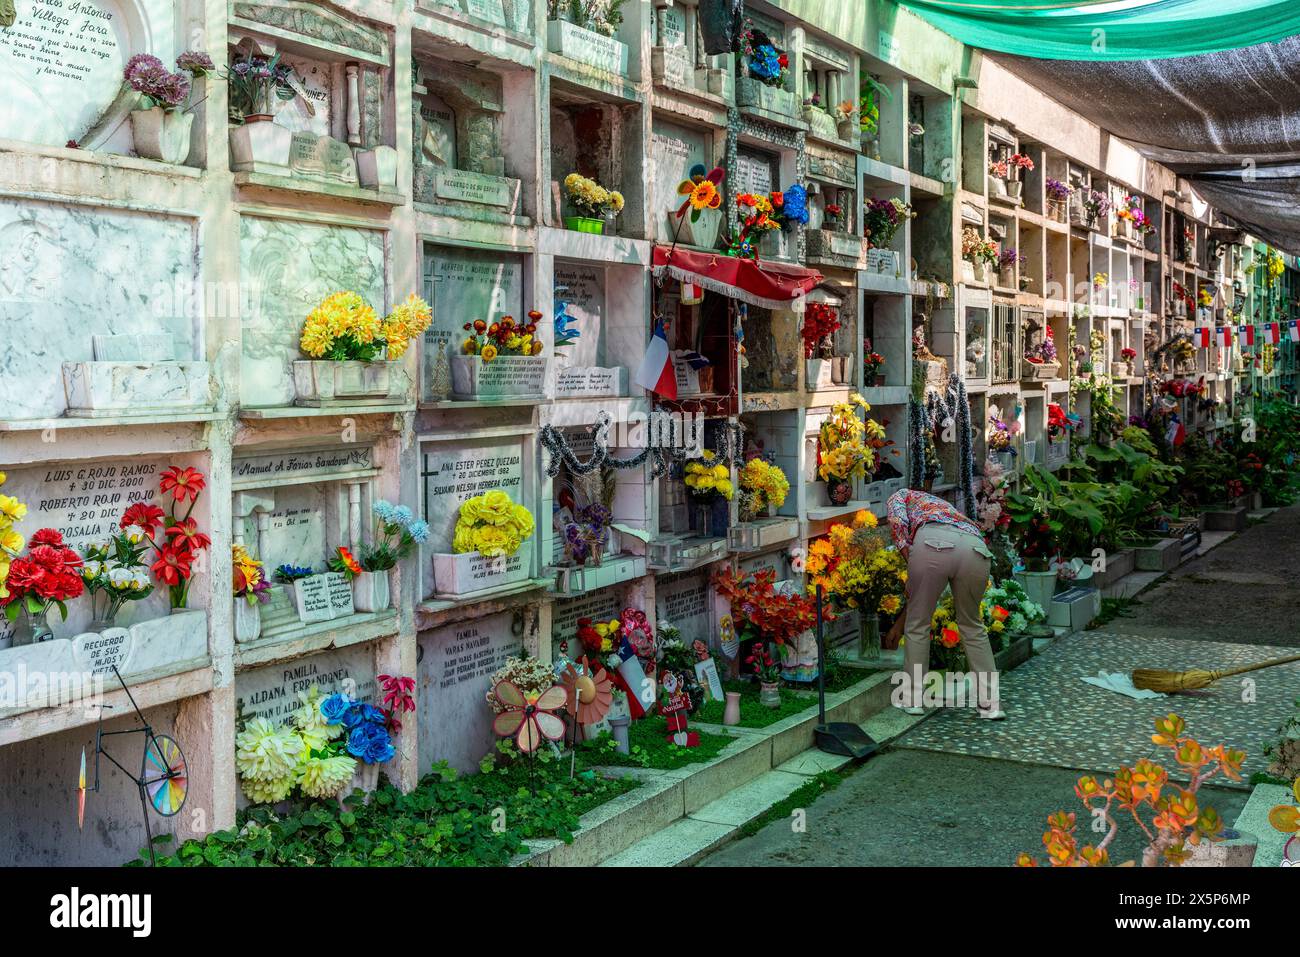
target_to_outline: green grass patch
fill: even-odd
[[[278,813],[269,806],[254,806],[238,813],[235,828],[188,841],[169,853],[170,835],[155,838],[159,866],[505,866],[515,854],[526,852],[525,838],[558,838],[570,844],[582,814],[640,785],[632,779],[610,780],[591,774],[569,778],[569,761],[556,760],[548,751],[538,753],[530,771],[529,762],[516,756],[485,760],[480,774],[462,776],[442,762],[407,795],[385,780],[366,800],[360,791],[341,801],[295,802],[288,812]],[[147,848],[132,865],[148,863]]]
[[[728,745],[734,741],[735,737],[694,729],[700,739],[697,747],[681,747],[667,740],[666,722],[662,717],[654,715],[634,722],[629,727],[629,755],[619,753],[611,735],[606,731],[593,740],[582,742],[578,747],[579,760],[587,767],[610,766],[626,766],[660,770],[672,770],[693,764],[710,762]]]
[[[724,691],[740,691],[740,727],[751,728],[764,728],[816,705],[816,698],[800,695],[785,686],[780,689],[781,705],[776,708],[770,708],[758,702],[759,686],[757,682],[727,681],[724,685]],[[706,701],[694,717],[700,722],[718,725],[722,724],[725,707],[724,702]]]
[[[1293,786],[1293,781],[1282,778],[1264,771],[1258,771],[1251,775],[1248,783],[1253,787],[1262,784],[1269,784],[1278,785],[1289,788]]]
[[[807,808],[822,795],[836,788],[847,776],[843,771],[823,771],[814,776],[807,782],[799,787],[786,798],[740,828],[741,836],[752,837],[770,823],[779,819],[789,818],[796,809]]]

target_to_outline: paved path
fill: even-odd
[[[787,820],[773,822],[755,837],[725,846],[704,864],[1006,865],[1022,850],[1038,854],[1045,815],[1056,809],[1080,810],[1072,785],[1081,770],[1103,773],[1161,751],[1150,744],[1153,717],[1175,711],[1188,720],[1189,733],[1206,745],[1226,744],[1247,751],[1245,778],[1266,765],[1261,752],[1300,696],[1300,663],[1224,680],[1199,693],[1138,701],[1084,684],[1079,678],[1104,670],[1124,673],[1137,667],[1222,669],[1294,653],[1300,642],[1300,595],[1290,586],[1287,569],[1300,559],[1300,507],[1283,510],[1186,566],[1165,583],[1142,595],[1133,617],[1116,618],[1103,630],[1072,634],[1003,678],[1002,695],[1010,720],[998,723],[981,721],[967,710],[946,710],[926,718],[808,809],[807,831],[795,833]],[[1231,823],[1249,794],[1246,781],[1207,790],[1206,799]],[[1135,855],[1137,844],[1120,845],[1113,858],[1122,860]]]

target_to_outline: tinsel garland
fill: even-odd
[[[552,425],[544,425],[539,432],[539,441],[550,454],[546,469],[549,477],[557,477],[562,465],[575,475],[587,475],[606,465],[612,468],[623,470],[641,467],[648,459],[651,463],[651,477],[658,478],[667,473],[673,462],[687,459],[685,436],[679,434],[681,418],[660,410],[651,412],[646,424],[647,438],[668,437],[669,445],[665,447],[648,442],[647,447],[629,458],[617,459],[609,455],[608,442],[611,420],[609,413],[602,411],[597,414],[593,440],[593,452],[586,462],[581,461],[573,451],[565,435]],[[729,466],[744,449],[744,427],[738,423],[724,425],[717,439],[717,455]],[[704,435],[695,436],[702,448]]]
[[[972,427],[969,402],[964,384],[957,372],[949,374],[948,386],[945,392],[928,391],[923,404],[912,398],[909,402],[909,443],[911,487],[922,487],[927,478],[934,478],[926,472],[925,455],[925,438],[927,433],[931,435],[946,421],[952,420],[957,434],[957,449],[956,506],[964,514],[972,516],[976,515],[976,493],[974,480],[976,469],[972,438]]]

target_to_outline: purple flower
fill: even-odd
[[[215,66],[210,56],[203,51],[188,51],[181,54],[176,61],[177,68],[196,77],[202,77],[215,70]]]
[[[137,84],[139,78],[145,74],[155,76],[160,72],[167,73],[163,64],[156,56],[148,54],[137,54],[128,61],[123,71],[124,78],[133,88],[139,90],[140,88]]]

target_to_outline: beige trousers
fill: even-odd
[[[909,554],[905,635],[905,670],[909,680],[903,690],[911,689],[911,702],[919,706],[924,676],[929,669],[930,653],[930,631],[933,614],[945,588],[950,585],[954,601],[955,619],[970,667],[976,674],[975,693],[981,696],[980,707],[995,707],[997,702],[982,700],[986,691],[995,687],[996,665],[980,611],[980,604],[989,579],[990,553],[981,538],[942,523],[927,523],[916,532]]]

